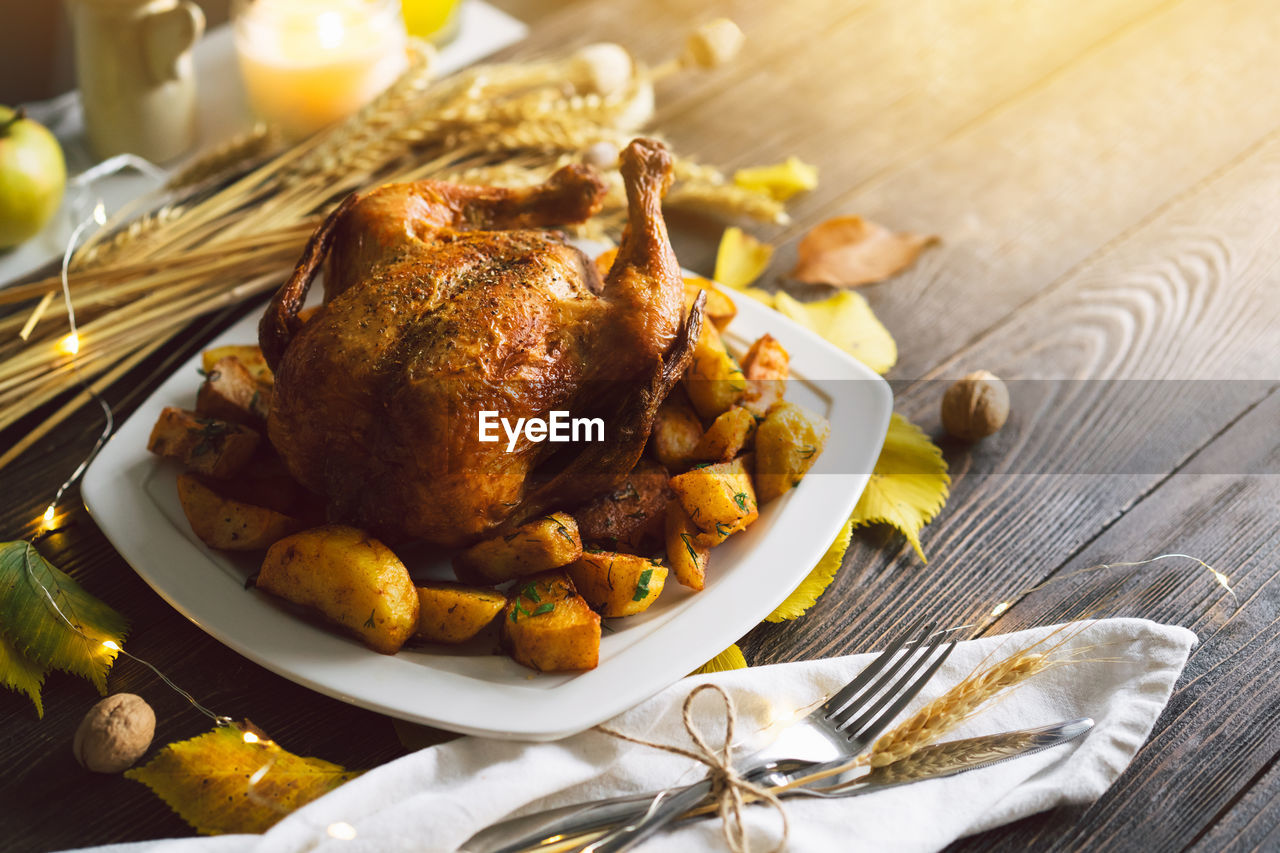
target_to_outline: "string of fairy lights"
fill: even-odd
[[[94,183],[104,177],[132,169],[163,181],[167,173],[145,159],[132,155],[119,155],[83,173],[71,182],[74,194],[69,208],[73,226],[62,255],[60,271],[61,291],[68,322],[68,333],[56,343],[57,351],[66,358],[80,388],[102,410],[103,427],[87,454],[58,488],[38,521],[45,536],[56,530],[58,506],[67,492],[78,482],[115,431],[115,418],[111,406],[81,373],[79,359],[82,345],[71,288],[71,265],[76,249],[90,229],[100,229],[108,223],[105,199],[98,197],[89,203],[90,193]],[[101,647],[111,653],[124,656],[148,669],[164,684],[219,727],[230,727],[238,731],[244,744],[265,747],[267,759],[246,781],[246,794],[251,801],[287,813],[277,803],[259,793],[257,787],[276,762],[279,746],[261,730],[209,709],[153,663],[129,652],[112,639],[100,642]],[[25,566],[27,579],[38,588],[52,611],[65,626],[87,640],[98,642],[66,615],[52,592],[30,567],[30,555],[28,551]],[[19,334],[24,340],[30,335],[53,300],[51,292],[37,306]],[[342,822],[331,827],[329,834],[336,838],[355,838],[354,829]]]

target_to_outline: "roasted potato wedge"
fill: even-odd
[[[718,331],[723,332],[737,314],[737,308],[733,301],[712,281],[699,277],[686,277],[684,278],[685,294],[685,305],[686,311],[690,310],[699,292],[705,291],[707,295],[703,316],[712,323]]]
[[[302,521],[271,509],[224,496],[192,474],[181,474],[177,481],[179,498],[185,515],[193,531],[200,540],[211,547],[224,550],[251,550],[264,549],[280,539],[303,528]]]
[[[699,544],[696,539],[700,531],[678,501],[672,500],[668,506],[665,521],[665,532],[667,557],[677,581],[684,586],[697,590],[704,588],[706,570],[709,560],[709,547]]]
[[[823,451],[829,435],[830,425],[826,419],[795,404],[783,401],[772,406],[758,428],[755,441],[755,481],[760,502],[770,501],[798,485]]]
[[[508,534],[480,542],[454,556],[454,568],[458,578],[464,582],[481,583],[497,583],[567,565],[577,559],[583,551],[577,523],[573,517],[561,512],[526,523]]]
[[[642,460],[619,488],[599,497],[576,510],[574,514],[582,541],[606,548],[624,550],[630,553],[645,553],[660,546],[663,538],[665,510],[672,494],[668,486],[670,476],[666,468],[648,460]]]
[[[717,545],[733,534],[740,531],[757,519],[758,513],[755,490],[750,475],[750,455],[729,461],[695,468],[670,480],[677,500],[700,532],[695,537],[695,543],[710,547]]]
[[[766,334],[753,343],[743,360],[742,366],[746,382],[746,389],[740,403],[754,415],[764,417],[770,407],[784,397],[789,371],[789,355],[779,342],[770,335]]]
[[[709,421],[731,408],[740,398],[746,390],[746,380],[741,368],[729,353],[713,324],[703,323],[699,338],[694,348],[693,360],[684,378],[684,385],[695,410],[702,419]]]
[[[269,411],[273,386],[256,380],[246,367],[236,357],[230,356],[220,360],[208,371],[197,395],[196,413],[203,417],[250,425],[264,425]]]
[[[224,358],[231,357],[238,359],[254,378],[269,385],[274,384],[274,375],[268,366],[260,348],[255,345],[227,345],[209,349],[202,353],[202,369],[206,375],[215,369],[216,364]]]
[[[676,386],[658,408],[648,444],[654,457],[670,471],[683,471],[694,461],[693,454],[704,432],[702,423],[682,388]]]
[[[597,667],[601,632],[601,618],[577,592],[567,572],[559,570],[540,574],[525,580],[512,589],[502,621],[502,643],[517,662],[539,671],[587,670]]]
[[[339,525],[330,525],[303,531],[279,540],[269,548],[257,578],[257,588],[302,606],[316,609],[330,621],[360,638],[371,650],[394,655],[419,626],[419,595],[404,565],[390,549],[361,530]]]
[[[507,606],[507,596],[493,589],[442,582],[418,585],[417,590],[419,602],[418,624],[415,637],[432,642],[447,644],[460,644],[472,639],[491,623]]]
[[[757,427],[755,416],[748,410],[740,406],[735,406],[716,418],[703,435],[693,452],[695,460],[719,462],[731,460],[747,447],[754,434]]]
[[[225,479],[237,473],[252,457],[260,441],[259,434],[245,426],[218,419],[201,417],[194,413],[175,407],[166,407],[155,424],[148,440],[148,450],[160,456],[177,459],[193,471],[216,478]]]
[[[661,561],[613,551],[584,551],[583,556],[566,568],[577,591],[603,617],[624,617],[643,612],[658,598],[664,586],[669,571]]]

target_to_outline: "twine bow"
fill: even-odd
[[[781,837],[769,853],[780,853],[785,847],[789,833],[788,819],[781,800],[769,789],[747,781],[734,768],[732,762],[733,741],[736,718],[735,705],[727,692],[716,684],[702,684],[691,690],[684,703],[682,713],[683,724],[697,751],[644,740],[600,727],[600,731],[618,739],[683,756],[707,766],[712,785],[711,796],[716,805],[716,813],[721,818],[724,839],[732,853],[749,853],[750,847],[743,819],[743,808],[748,802],[747,795],[771,805],[778,813],[782,822]],[[722,746],[717,750],[708,744],[692,715],[692,701],[702,690],[713,690],[722,698],[726,706],[725,733]]]

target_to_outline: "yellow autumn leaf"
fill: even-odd
[[[767,267],[772,256],[773,247],[756,239],[735,226],[727,228],[723,233],[718,247],[713,278],[719,283],[735,289],[742,289],[747,287],[761,275]]]
[[[797,587],[764,621],[776,623],[795,619],[805,614],[817,601],[831,583],[841,566],[852,536],[853,520],[850,518],[817,564]]]
[[[124,617],[85,590],[71,577],[52,564],[28,541],[0,542],[0,630],[10,646],[26,661],[26,665],[11,663],[6,666],[5,685],[30,693],[30,672],[57,669],[89,679],[103,696],[107,693],[106,677],[123,643],[127,627]],[[16,675],[25,668],[27,676]]]
[[[773,309],[775,299],[774,294],[768,291],[759,288],[749,287],[738,292],[762,303]]]
[[[703,674],[740,669],[748,667],[745,657],[738,646],[733,644],[691,674]]]
[[[811,302],[800,302],[784,292],[778,292],[774,298],[774,307],[781,313],[813,331],[861,361],[874,371],[885,374],[897,361],[897,347],[893,337],[875,316],[866,300],[858,293],[843,291],[829,298]]]
[[[41,690],[44,678],[48,669],[33,662],[0,633],[0,684],[9,689],[25,693],[34,704],[39,718],[43,717]]]
[[[765,193],[779,201],[785,201],[798,193],[816,188],[818,181],[818,170],[816,166],[805,163],[793,155],[783,163],[773,165],[745,168],[736,171],[733,177],[734,183],[742,188]]]
[[[931,521],[943,507],[949,494],[950,478],[941,451],[922,430],[894,412],[878,462],[850,520],[856,527],[878,522],[889,524],[904,534],[922,561],[927,561],[918,538],[922,527]]]
[[[200,736],[164,747],[147,765],[127,771],[126,777],[144,784],[201,834],[262,833],[286,815],[359,775],[332,763],[314,758],[297,757],[265,738],[247,743],[242,730],[232,726],[221,726]]]

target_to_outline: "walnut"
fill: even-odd
[[[1003,426],[1008,416],[1010,403],[1006,387],[998,377],[988,371],[980,370],[965,376],[953,384],[944,394],[941,410],[942,423],[949,434],[957,438],[968,441],[975,441],[992,434]]]
[[[147,750],[154,735],[155,715],[151,707],[138,695],[121,693],[106,697],[93,706],[81,723],[74,736],[73,751],[78,762],[88,770],[101,773],[113,773],[122,771],[133,765]]]

